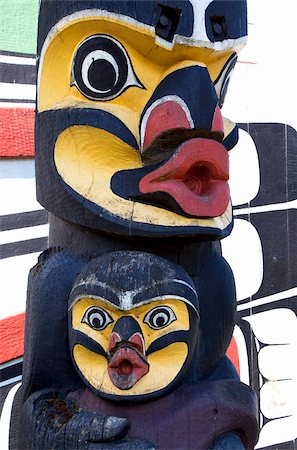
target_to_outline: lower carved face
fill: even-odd
[[[72,305],[70,325],[70,339],[72,350],[72,355],[76,368],[80,375],[91,388],[96,393],[110,399],[141,400],[145,397],[153,397],[165,392],[178,381],[188,366],[197,340],[198,322],[198,314],[188,301],[168,295],[166,299],[163,297],[150,299],[126,311],[122,310],[103,298],[80,298]]]

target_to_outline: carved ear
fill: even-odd
[[[26,313],[25,344],[25,354],[23,370],[23,386],[26,397],[38,389],[71,387],[76,381],[77,377],[72,366],[70,354],[68,347],[67,322],[67,312],[69,295],[74,279],[81,270],[86,261],[68,251],[52,248],[41,254],[36,265],[31,270],[29,277]]]

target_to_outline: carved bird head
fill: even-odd
[[[69,326],[70,346],[74,364],[80,376],[96,394],[112,400],[139,401],[157,397],[170,391],[186,374],[198,343],[199,322],[198,299],[196,291],[190,277],[179,266],[162,258],[149,254],[137,252],[115,252],[93,259],[77,278],[71,293],[69,307]]]

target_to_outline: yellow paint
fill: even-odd
[[[39,81],[38,106],[39,113],[50,109],[73,108],[89,108],[103,110],[111,113],[125,123],[139,143],[139,124],[142,111],[161,80],[176,69],[195,65],[206,66],[213,81],[217,78],[221,69],[232,53],[231,51],[215,51],[208,49],[176,44],[171,51],[156,44],[153,31],[132,23],[126,22],[120,18],[101,17],[98,10],[98,15],[91,17],[82,16],[65,22],[51,37],[41,54]],[[58,138],[55,150],[55,162],[59,173],[64,181],[79,194],[117,216],[134,222],[173,227],[184,226],[197,226],[223,229],[230,224],[232,217],[231,204],[227,209],[226,214],[213,219],[195,219],[182,216],[158,207],[130,201],[117,196],[110,190],[110,179],[116,171],[141,167],[141,161],[137,152],[114,136],[104,131],[85,126],[76,126],[65,130]],[[125,47],[135,72],[145,88],[130,87],[118,97],[109,101],[92,101],[83,96],[75,86],[71,86],[71,73],[74,56],[79,45],[88,37],[97,34],[105,34],[113,36]]]
[[[227,214],[213,219],[200,219],[188,218],[157,207],[127,200],[114,194],[110,188],[110,180],[116,171],[142,167],[139,152],[133,149],[114,135],[103,130],[88,126],[71,126],[61,133],[56,142],[54,156],[57,169],[63,180],[73,189],[85,198],[99,205],[119,217],[137,222],[168,226],[195,226],[224,228],[230,223],[232,211],[230,203],[227,210]]]
[[[72,308],[72,328],[80,331],[99,343],[107,353],[111,334],[118,320],[124,316],[133,317],[138,323],[142,332],[146,349],[155,341],[164,335],[179,330],[189,331],[190,326],[188,309],[185,303],[173,297],[165,300],[158,298],[153,299],[148,303],[127,311],[122,311],[103,299],[98,298],[82,298],[76,301]],[[96,390],[115,395],[141,395],[159,390],[165,387],[174,380],[182,368],[188,354],[187,344],[183,342],[174,342],[166,347],[149,355],[147,359],[149,366],[149,372],[142,378],[129,390],[118,389],[110,380],[107,370],[107,359],[103,356],[93,352],[79,344],[75,345],[73,351],[74,359],[78,369],[84,377]],[[171,307],[177,319],[167,326],[160,330],[152,330],[144,321],[146,314],[155,307],[164,305]],[[115,320],[102,331],[95,330],[82,321],[86,311],[92,306],[97,306],[103,309]]]
[[[152,342],[166,334],[180,330],[188,331],[190,327],[188,310],[186,305],[182,300],[174,299],[174,295],[171,299],[161,300],[157,298],[153,299],[148,303],[132,309],[128,311],[123,311],[110,304],[103,299],[89,298],[81,298],[73,305],[72,312],[72,328],[80,331],[89,336],[101,345],[103,349],[107,352],[111,333],[117,321],[124,316],[129,316],[134,318],[138,323],[142,331],[146,349],[150,346]],[[157,306],[165,306],[169,306],[173,311],[177,319],[167,326],[159,330],[152,330],[147,324],[143,322],[145,316],[149,311]],[[100,331],[92,329],[88,324],[81,322],[86,312],[92,306],[97,306],[105,310],[112,318],[114,322],[108,325],[104,330]]]
[[[106,17],[95,16],[93,17],[80,17],[66,24],[57,32],[53,35],[41,61],[38,106],[39,111],[55,108],[62,103],[67,104],[67,100],[75,99],[78,107],[86,107],[85,104],[89,104],[93,108],[99,107],[105,111],[107,102],[99,102],[88,100],[81,94],[75,86],[70,87],[70,79],[72,64],[75,52],[80,43],[90,36],[96,34],[105,34],[113,36],[124,46],[130,58],[135,72],[146,89],[140,89],[136,87],[131,87],[117,98],[107,103],[123,106],[138,113],[138,118],[131,119],[127,125],[131,130],[138,129],[139,116],[155,88],[165,76],[180,67],[185,67],[195,64],[207,66],[212,81],[216,79],[225,63],[233,52],[229,51],[215,52],[211,49],[192,47],[185,45],[175,45],[173,51],[159,46],[155,42],[155,38],[152,32],[140,26],[136,27],[126,22]],[[116,115],[121,119],[121,111]]]
[[[73,352],[75,362],[78,368],[88,382],[97,390],[108,394],[129,396],[138,395],[142,395],[158,391],[169,385],[176,377],[180,371],[187,357],[188,349],[185,343],[178,342],[172,344],[165,348],[149,355],[148,362],[150,367],[149,372],[138,381],[133,387],[128,390],[119,390],[111,381],[107,372],[107,361],[103,356],[98,355],[79,344],[75,345]]]

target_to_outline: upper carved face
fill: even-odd
[[[231,231],[232,217],[228,183],[228,151],[236,142],[236,128],[222,117],[220,109],[231,72],[235,64],[238,45],[242,44],[243,28],[234,30],[234,20],[243,23],[243,10],[239,8],[234,12],[234,4],[246,2],[231,2],[230,7],[222,7],[222,2],[177,2],[162,6],[157,2],[146,2],[148,17],[155,17],[151,23],[143,11],[136,13],[131,3],[131,18],[122,9],[123,2],[106,2],[106,9],[97,9],[92,9],[70,11],[74,4],[69,4],[68,16],[63,17],[63,2],[56,2],[59,20],[50,31],[44,15],[50,12],[50,2],[42,2],[40,21],[40,42],[45,38],[40,52],[38,86],[38,108],[36,136],[37,191],[39,201],[53,213],[73,222],[115,233],[152,236],[175,236],[198,235],[206,239],[223,237]],[[200,37],[195,23],[203,16],[205,29]]]
[[[199,320],[197,294],[188,275],[179,267],[156,256],[132,252],[120,252],[97,258],[87,265],[76,281],[70,299],[69,333],[72,358],[79,374],[95,393],[113,400],[133,401],[154,398],[168,392],[184,377],[198,343]]]

